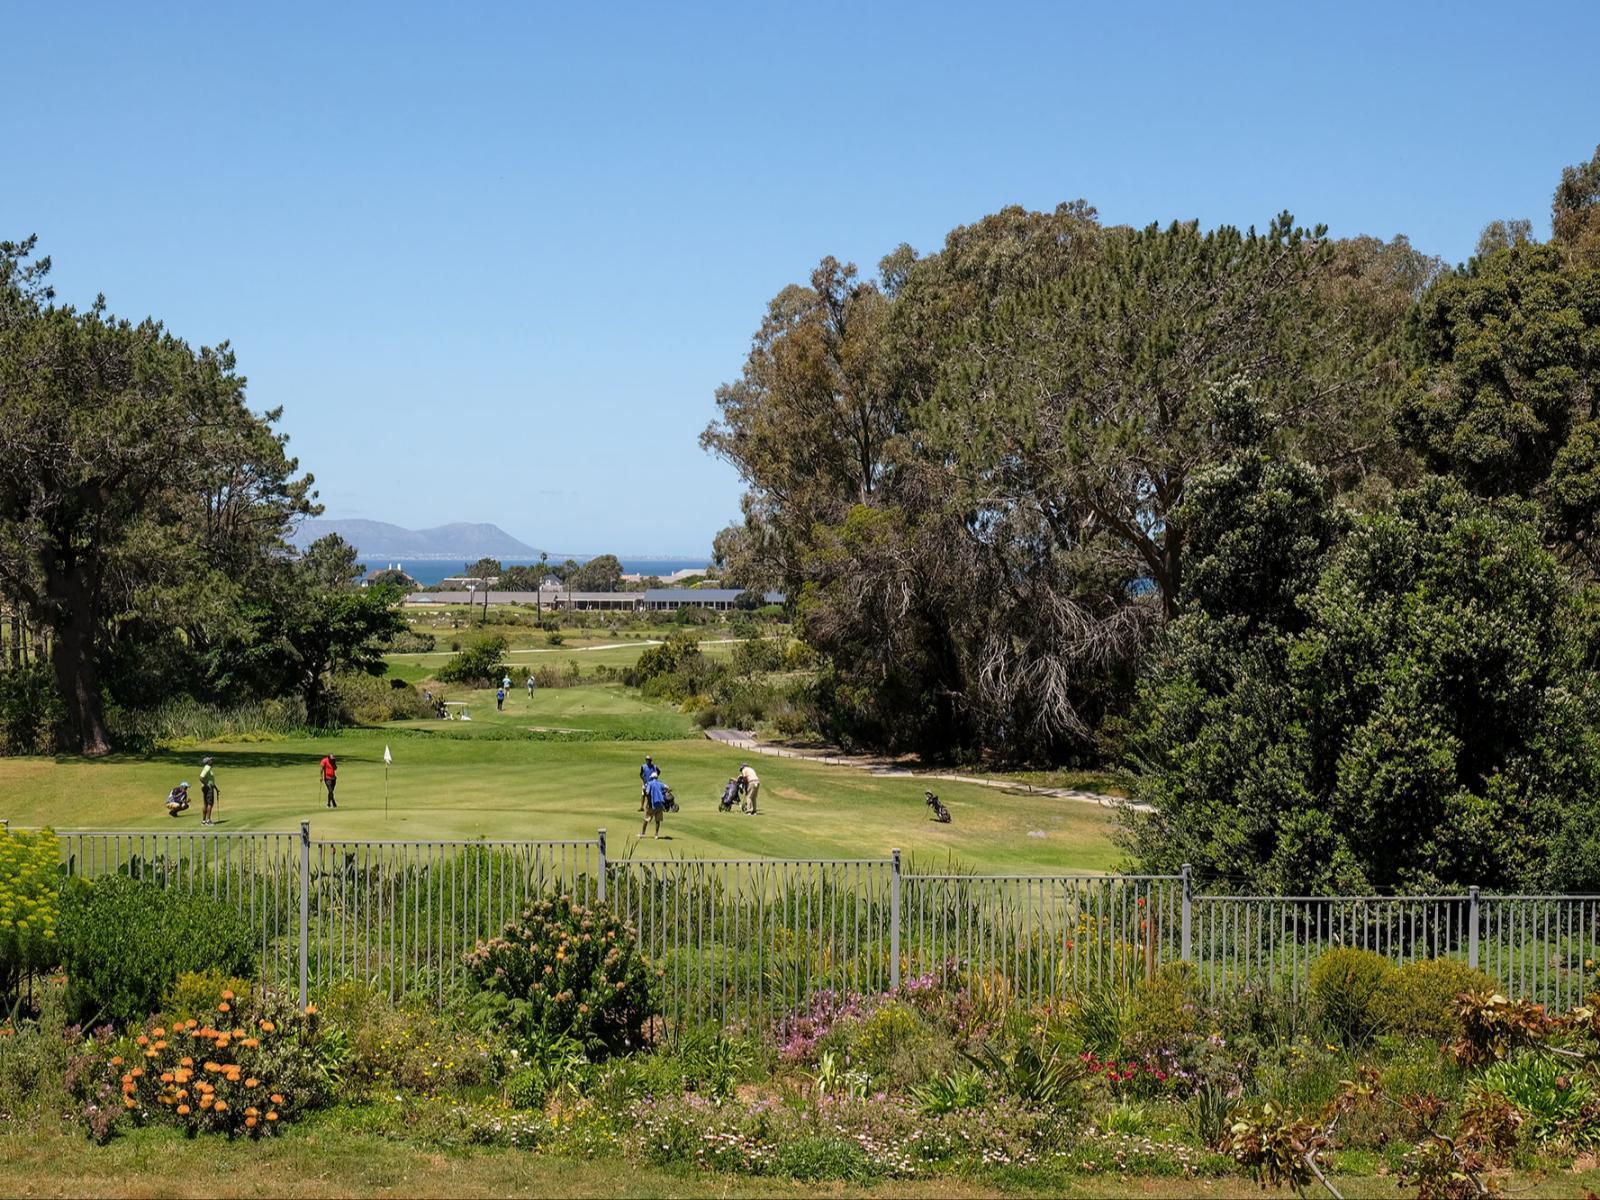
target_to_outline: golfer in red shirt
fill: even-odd
[[[322,759],[320,764],[321,778],[325,785],[327,794],[327,807],[336,808],[335,794],[336,780],[336,763],[334,758],[330,753]]]

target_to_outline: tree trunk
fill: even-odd
[[[53,633],[52,665],[66,716],[57,741],[63,751],[94,757],[108,754],[113,747],[105,723],[95,663],[96,602],[82,564],[73,564],[49,579],[49,593],[59,613]]]

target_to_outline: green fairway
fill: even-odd
[[[557,647],[531,645],[511,648],[507,653],[507,664],[517,667],[566,669],[569,663],[577,663],[583,675],[592,676],[601,665],[617,669],[632,666],[646,648],[662,640],[658,634],[647,638],[625,639],[607,635],[577,639]],[[423,653],[391,655],[389,661],[391,674],[414,684],[428,679],[454,655],[446,649]],[[731,655],[739,640],[720,636],[699,642],[701,653],[712,658]]]
[[[88,829],[196,830],[200,805],[176,819],[166,817],[161,800],[180,779],[195,783],[202,753],[214,754],[221,793],[218,830],[291,830],[310,818],[315,835],[331,837],[589,838],[604,825],[613,856],[883,857],[896,845],[920,861],[1001,872],[1110,871],[1118,862],[1109,811],[1082,803],[957,784],[934,785],[955,816],[950,826],[929,821],[920,782],[794,759],[756,758],[762,812],[755,817],[716,811],[722,786],[741,764],[738,752],[702,738],[689,718],[614,686],[537,690],[532,701],[520,690],[496,713],[492,693],[463,693],[473,720],[415,722],[330,736],[204,746],[102,760],[0,758],[0,816],[20,825]],[[638,845],[638,766],[645,753],[653,753],[683,810],[665,821],[663,840]],[[337,811],[325,808],[316,764],[331,749],[340,762]],[[394,757],[385,818],[383,749],[387,743]]]

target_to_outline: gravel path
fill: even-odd
[[[1015,793],[1057,798],[1109,808],[1128,807],[1141,812],[1151,811],[1149,805],[1135,804],[1122,799],[1073,789],[1041,787],[1018,781],[982,777],[949,772],[914,770],[901,766],[889,759],[870,755],[848,755],[837,752],[801,750],[761,743],[751,732],[714,728],[706,730],[706,736],[712,740],[744,752],[771,757],[803,759],[835,766],[853,767],[883,777],[913,777],[936,781],[946,781],[995,788]]]

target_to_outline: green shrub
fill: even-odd
[[[166,991],[161,1010],[166,1016],[179,1020],[191,1018],[207,1019],[224,993],[232,993],[232,1004],[238,1009],[248,1009],[253,995],[253,985],[249,980],[240,976],[232,976],[213,968],[204,970],[180,972]]]
[[[983,1075],[977,1071],[969,1069],[968,1071],[943,1075],[922,1087],[911,1090],[924,1115],[935,1116],[983,1105],[988,1099],[988,1088]]]
[[[545,1077],[542,1072],[531,1068],[524,1068],[514,1072],[506,1081],[506,1100],[514,1108],[525,1110],[538,1110],[543,1109],[548,1093]]]
[[[1134,989],[1131,1008],[1122,1039],[1128,1055],[1136,1059],[1151,1059],[1165,1054],[1176,1060],[1184,1048],[1199,1035],[1203,1016],[1193,965],[1181,962],[1163,964],[1152,978],[1138,981]]]
[[[1595,1089],[1587,1077],[1576,1072],[1573,1064],[1536,1051],[1522,1051],[1511,1058],[1491,1065],[1484,1072],[1481,1083],[1485,1090],[1502,1096],[1516,1106],[1526,1117],[1529,1131],[1536,1140],[1548,1141],[1566,1132],[1583,1112]]]
[[[854,1142],[838,1137],[820,1134],[803,1134],[783,1141],[777,1148],[772,1161],[772,1174],[808,1181],[838,1180],[861,1181],[871,1179],[879,1173],[862,1148]]]
[[[437,677],[440,681],[481,687],[497,683],[503,676],[508,642],[502,635],[491,635],[465,647],[456,654],[439,670]]]
[[[1361,1045],[1384,1028],[1382,1010],[1397,970],[1387,959],[1370,951],[1347,947],[1328,950],[1312,963],[1309,975],[1308,990],[1313,1006],[1332,1031],[1348,1045]]]
[[[571,1037],[592,1054],[618,1053],[644,1045],[646,1023],[655,1012],[652,971],[639,951],[634,930],[603,903],[588,908],[567,896],[548,895],[534,900],[501,937],[480,943],[467,957],[468,974],[480,990],[475,1004],[480,1018],[509,1031],[529,1047],[547,1045],[558,1037]]]
[[[400,633],[389,642],[388,649],[390,653],[428,653],[435,649],[436,639],[433,633],[411,629]]]
[[[1377,1012],[1383,1031],[1407,1038],[1435,1041],[1443,1041],[1457,1036],[1460,1027],[1457,998],[1461,993],[1488,994],[1495,990],[1493,982],[1484,972],[1469,967],[1462,961],[1451,959],[1430,959],[1407,963],[1392,972],[1378,1000]]]
[[[169,891],[154,883],[118,875],[88,883],[78,879],[64,892],[59,934],[68,980],[67,1009],[74,1020],[131,1023],[156,1010],[168,989],[182,972],[214,969],[227,975],[252,976],[256,965],[253,929],[235,910],[201,893]]]
[[[917,1012],[904,1003],[892,1002],[876,1009],[857,1028],[851,1043],[854,1060],[876,1073],[881,1071],[891,1059],[898,1048],[917,1039],[923,1028],[923,1024]]]
[[[62,707],[51,669],[46,663],[36,663],[0,672],[0,755],[24,755],[49,753],[55,728],[62,718]]]
[[[322,1003],[330,1022],[348,1034],[350,1057],[344,1074],[348,1092],[358,1098],[370,1094],[430,1095],[449,1090],[482,1087],[499,1079],[506,1067],[507,1051],[501,1040],[474,1030],[455,1014],[440,1011],[426,997],[409,997],[396,1004],[362,985],[346,983],[330,988]]]
[[[56,966],[59,958],[57,927],[59,916],[59,843],[51,831],[11,831],[0,827],[0,1000],[15,994],[25,973]]]
[[[58,1116],[66,1110],[69,1097],[64,1083],[71,1051],[65,1032],[65,1017],[60,986],[47,985],[39,993],[39,1013],[36,1020],[5,1024],[6,1032],[0,1036],[0,1128],[33,1112]]]
[[[434,715],[416,688],[401,679],[367,675],[363,673],[342,673],[334,677],[332,687],[338,719],[341,725],[380,724],[394,720],[426,719]]]

